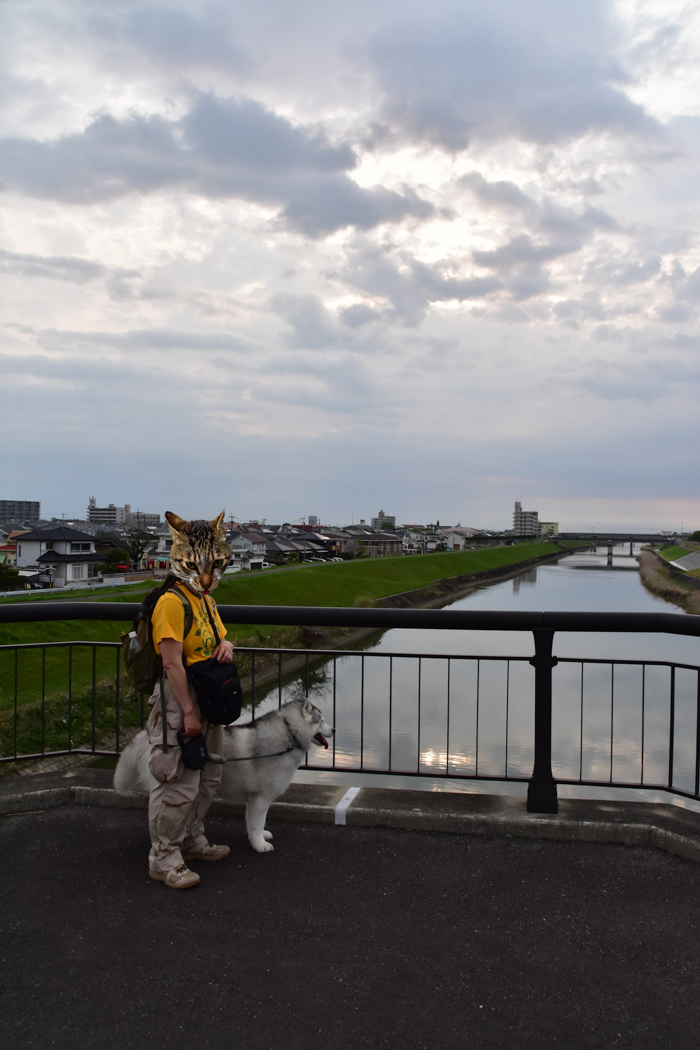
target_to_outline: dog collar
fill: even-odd
[[[301,747],[290,724],[287,719],[283,715],[283,721],[294,743],[295,747]]]

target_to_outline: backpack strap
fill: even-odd
[[[162,751],[165,755],[168,751],[167,736],[167,729],[166,706],[164,691],[164,667],[161,660],[160,681],[160,698],[161,708],[162,730]]]
[[[194,620],[191,606],[188,599],[176,586],[171,586],[167,591],[177,594],[181,601],[183,606],[184,617],[183,634],[183,643],[192,628]],[[163,735],[162,742],[162,750],[164,754],[168,752],[167,737],[166,704],[164,691],[165,671],[161,657],[160,670],[160,693],[162,728]],[[187,665],[183,650],[183,664],[187,670]]]
[[[184,615],[183,638],[183,643],[192,628],[194,620],[191,605],[188,599],[178,587],[172,585],[168,590],[173,593],[177,594],[181,601],[183,606]]]

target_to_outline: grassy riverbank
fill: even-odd
[[[700,591],[685,583],[682,578],[672,577],[657,558],[656,553],[650,550],[643,550],[639,557],[640,577],[645,587],[653,594],[660,598],[681,608],[689,614],[700,614]]]
[[[555,543],[545,542],[461,552],[299,566],[278,572],[246,573],[224,579],[216,592],[218,604],[327,606],[346,607],[369,605],[378,599],[426,587],[451,577],[513,569],[524,562],[562,551]],[[9,754],[17,728],[19,751],[41,750],[38,715],[43,703],[49,721],[44,745],[48,749],[68,746],[68,651],[62,648],[54,650],[26,650],[19,655],[17,682],[18,722],[15,728],[15,653],[0,651],[0,753]],[[77,620],[0,625],[0,644],[76,641],[118,641],[125,622]],[[76,647],[72,654],[71,733],[73,747],[87,744],[91,735],[92,677],[92,651]],[[252,624],[229,627],[229,637],[240,646],[318,647],[326,640],[299,629]],[[113,723],[115,650],[98,650],[96,663],[97,739]],[[152,584],[90,595],[90,601],[140,601]],[[130,697],[128,683],[122,682],[122,725],[134,724],[141,701]],[[246,674],[248,661],[241,653],[240,672]],[[345,632],[334,633],[333,644],[340,644]],[[88,599],[84,592],[74,598]]]
[[[529,559],[555,553],[560,549],[556,544],[548,543],[523,543],[516,546],[418,556],[360,560],[351,562],[304,565],[277,572],[243,573],[225,578],[216,591],[217,604],[326,606],[349,607],[370,603],[376,599],[427,586],[444,578],[514,566]],[[17,624],[0,624],[0,644],[71,640],[116,641],[126,624],[120,622],[76,620]],[[72,600],[140,602],[152,585],[145,584],[114,591],[71,595]],[[246,634],[252,639],[259,633],[253,625],[239,625],[234,630],[242,644]]]
[[[680,546],[671,546],[656,550],[656,552],[660,557],[669,562],[676,561],[685,556],[689,555],[693,551]]]

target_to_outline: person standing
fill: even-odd
[[[207,721],[202,714],[186,668],[201,661],[214,659],[219,663],[232,663],[234,646],[225,638],[226,632],[211,594],[231,558],[223,526],[223,513],[213,521],[185,521],[168,511],[166,515],[173,538],[171,571],[162,586],[149,595],[144,604],[150,612],[153,646],[162,659],[164,672],[149,701],[151,708],[147,729],[151,750],[149,767],[158,782],[151,792],[149,803],[149,829],[150,833],[149,876],[173,889],[189,889],[200,883],[200,876],[188,868],[186,861],[220,861],[230,854],[229,846],[211,844],[205,836],[203,821],[221,784],[223,765],[208,762],[199,770],[185,767],[176,734],[182,729],[185,740],[203,735],[209,752],[223,753],[223,727]],[[184,601],[190,603],[192,627],[187,633]],[[165,709],[166,729],[163,733],[163,705]]]

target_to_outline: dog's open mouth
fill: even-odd
[[[319,731],[313,738],[317,743],[318,746],[322,746],[326,749],[328,749],[329,745],[327,740]]]

